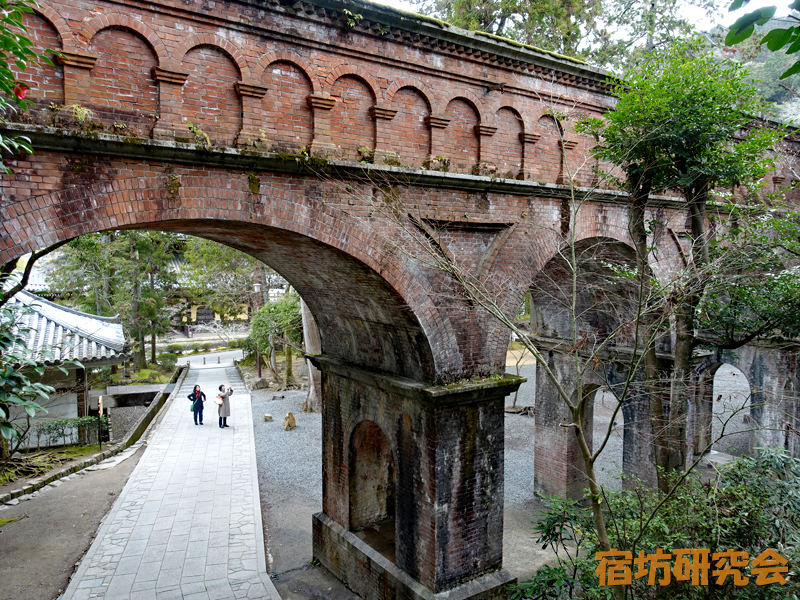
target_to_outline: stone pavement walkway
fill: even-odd
[[[256,468],[252,416],[250,400],[234,366],[230,363],[205,367],[192,365],[176,398],[163,409],[166,413],[148,439],[146,450],[60,600],[84,600],[88,598],[166,600],[178,599],[205,600],[251,598],[281,600],[267,574]],[[213,397],[221,382],[232,386],[230,428],[220,429]],[[187,396],[197,383],[207,395],[203,427],[194,425]]]

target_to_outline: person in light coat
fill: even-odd
[[[224,428],[229,427],[227,423],[227,419],[230,415],[230,401],[229,399],[233,392],[231,387],[227,387],[223,384],[219,386],[219,393],[217,397],[223,401],[218,407],[219,423],[219,428]]]

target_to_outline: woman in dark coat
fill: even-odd
[[[199,425],[203,425],[203,404],[206,400],[206,396],[201,390],[199,385],[195,385],[192,393],[188,397],[192,403],[192,409],[194,416],[194,421],[195,425],[198,425],[198,416],[199,418]]]

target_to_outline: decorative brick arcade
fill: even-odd
[[[446,278],[397,251],[398,224],[375,206],[412,209],[419,222],[438,231],[460,263],[483,280],[501,282],[499,300],[509,315],[515,314],[527,289],[558,253],[562,231],[573,231],[578,240],[631,250],[626,199],[614,190],[593,190],[574,220],[564,208],[570,181],[582,187],[595,184],[598,165],[586,156],[596,141],[573,131],[573,121],[553,117],[564,112],[598,115],[611,108],[604,74],[570,59],[514,45],[357,0],[257,1],[43,0],[27,23],[37,47],[61,50],[57,66],[33,66],[22,76],[36,105],[7,127],[7,133],[29,135],[37,153],[7,158],[14,172],[0,183],[0,264],[84,233],[127,228],[159,229],[201,236],[237,247],[275,268],[303,295],[319,326],[323,353],[315,359],[323,375],[323,512],[314,517],[314,556],[363,598],[501,598],[511,576],[502,570],[504,398],[521,382],[504,374],[508,332],[480,312],[452,299]],[[576,495],[575,460],[558,416],[558,400],[541,383],[537,400],[537,484]],[[668,224],[653,242],[653,273],[666,278],[680,258],[687,223],[678,201],[660,198],[649,217]],[[645,475],[653,466],[636,441],[647,435],[648,421],[626,415],[626,471]],[[795,381],[777,373],[778,364],[798,365],[796,355],[783,352],[757,363],[777,389]],[[789,179],[788,172],[775,174],[770,186]]]

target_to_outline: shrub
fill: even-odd
[[[173,353],[166,352],[158,355],[158,359],[162,367],[166,370],[172,370],[175,368],[177,361],[177,355]]]
[[[202,347],[204,351],[208,352],[212,350],[212,345],[210,342],[206,342],[202,344]]]
[[[191,348],[193,352],[200,352],[202,348],[202,344],[198,343],[200,342],[196,342],[191,344]]]
[[[151,370],[148,374],[147,380],[152,384],[157,384],[160,380],[160,376],[159,372],[155,370]]]
[[[234,349],[239,347],[240,343],[240,341],[236,339],[235,339],[228,341],[227,347],[230,349]]]
[[[660,548],[669,553],[676,548],[709,549],[711,553],[732,549],[747,552],[752,560],[766,549],[773,549],[789,560],[790,570],[800,558],[800,459],[790,457],[781,449],[762,449],[756,457],[743,457],[721,468],[715,480],[704,484],[698,476],[691,475],[667,498],[663,492],[639,486],[619,492],[604,493],[611,548],[631,552],[634,558],[641,550],[650,555]],[[590,512],[580,502],[553,498],[545,501],[547,507],[536,523],[537,542],[558,552],[558,563],[540,568],[533,580],[516,585],[510,596],[513,600],[524,598],[559,600],[568,598],[583,599],[613,598],[612,587],[600,587],[594,571],[598,564],[594,557],[600,549]],[[747,586],[733,586],[729,577],[725,585],[698,586],[674,579],[668,586],[655,589],[642,579],[635,579],[628,591],[631,598],[673,598],[683,600],[699,600],[713,597],[722,600],[774,600],[800,597],[800,584],[795,577],[788,577],[787,583],[758,586],[751,580]],[[649,522],[648,518],[662,500],[662,505]],[[714,596],[707,594],[713,588]],[[671,483],[677,482],[678,473]]]
[[[181,344],[170,344],[166,346],[165,351],[167,353],[173,353],[177,355],[181,354],[184,348],[185,347]]]
[[[109,365],[102,367],[101,371],[102,381],[106,383],[109,383],[113,381],[112,372],[112,367]]]

